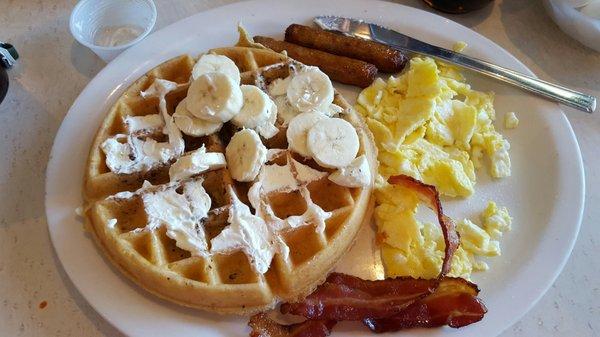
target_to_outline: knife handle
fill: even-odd
[[[592,96],[579,92],[529,76],[476,58],[471,57],[442,48],[431,45],[428,45],[425,54],[448,62],[453,63],[480,73],[514,85],[526,90],[559,102],[576,109],[591,113],[595,110],[596,104],[596,98]]]

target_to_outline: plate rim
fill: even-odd
[[[61,250],[57,247],[53,229],[55,225],[50,223],[51,203],[51,196],[48,191],[53,189],[51,178],[57,168],[56,157],[58,141],[65,132],[66,122],[75,112],[80,105],[84,105],[84,100],[94,86],[110,73],[116,67],[139,49],[156,39],[188,21],[193,22],[196,18],[214,11],[220,11],[233,7],[252,7],[267,2],[258,0],[243,2],[237,2],[199,12],[175,22],[152,33],[143,41],[127,50],[106,66],[91,79],[75,100],[64,117],[54,139],[46,170],[45,193],[45,214],[52,245],[62,267],[77,290],[93,309],[118,330],[126,334],[127,332],[121,327],[106,313],[98,309],[73,278],[69,269],[63,261]],[[575,227],[568,239],[568,243],[564,248],[562,259],[553,270],[551,277],[545,282],[533,299],[519,314],[513,315],[497,334],[501,333],[513,325],[535,306],[554,283],[568,261],[578,236],[583,216],[585,205],[585,174],[581,152],[576,135],[566,116],[558,104],[554,104],[559,111],[562,123],[567,127],[566,131],[574,145],[576,162],[576,172],[579,177],[575,180],[580,189],[574,190],[578,197],[572,205],[572,212],[577,213]],[[442,20],[447,24],[454,25],[469,31],[489,45],[495,47],[521,69],[516,69],[535,77],[534,73],[518,59],[499,45],[470,28],[431,12],[397,3],[392,3],[378,0],[368,2],[372,5],[398,7],[410,11],[415,11],[434,20]],[[111,101],[132,76],[133,71],[126,76],[121,83],[115,83],[115,87],[106,99]],[[343,2],[366,3],[366,0],[352,0]]]

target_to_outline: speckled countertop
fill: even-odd
[[[0,336],[122,336],[119,332],[99,316],[78,293],[62,269],[50,243],[44,212],[44,185],[46,165],[53,140],[63,118],[77,95],[105,64],[90,51],[75,42],[68,30],[68,17],[76,0],[0,0],[0,40],[9,41],[18,47],[21,57],[16,67],[9,72],[11,84],[7,97],[0,107],[0,241]],[[600,112],[590,116],[564,107],[579,140],[586,172],[586,205],[581,232],[569,262],[552,288],[522,320],[504,332],[501,336],[599,336],[600,329],[600,260],[597,256],[600,249],[600,173]],[[496,0],[493,6],[468,16],[448,16],[488,37],[520,59],[540,77],[600,96],[600,54],[584,47],[561,32],[546,14],[540,0]],[[159,12],[157,29],[198,11],[230,3],[236,0],[155,0]],[[419,0],[398,1],[419,8],[424,7]]]

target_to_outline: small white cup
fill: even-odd
[[[145,38],[151,31],[155,24],[157,16],[157,10],[152,0],[80,0],[74,8],[70,17],[70,29],[72,34],[77,41],[91,50],[106,62],[110,62],[124,50]],[[111,46],[102,45],[99,40],[109,38],[111,33],[130,36],[139,33],[135,38],[124,43]],[[109,44],[116,42],[108,39]]]

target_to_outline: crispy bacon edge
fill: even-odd
[[[333,327],[337,322],[333,320],[308,320],[302,323],[287,325],[282,325],[272,320],[264,313],[260,313],[251,317],[248,324],[252,330],[249,337],[324,337],[329,336]]]
[[[374,281],[364,280],[354,276],[338,273],[332,273],[323,284],[301,302],[281,304],[280,310],[284,314],[292,314],[302,316],[310,320],[319,319],[326,319],[339,321],[346,320],[362,320],[366,318],[384,318],[397,314],[407,307],[434,292],[439,282],[435,279],[429,280],[404,277]]]
[[[477,296],[479,292],[478,286],[461,278],[446,277],[441,281],[439,286],[434,293],[408,307],[399,314],[386,318],[380,319],[368,318],[362,321],[370,330],[376,333],[387,332],[419,327],[424,328],[431,328],[447,325],[454,328],[459,328],[480,321],[488,311],[483,303]]]
[[[436,213],[440,227],[441,227],[445,243],[445,252],[442,265],[438,279],[440,279],[449,273],[453,255],[460,243],[460,238],[453,220],[445,215],[444,215],[442,206],[437,189],[433,186],[425,184],[407,175],[391,176],[388,180],[389,184],[403,186],[417,193],[420,199],[431,209]]]

